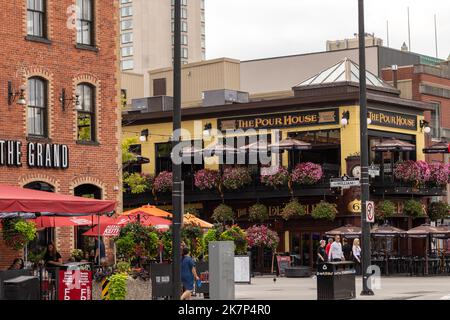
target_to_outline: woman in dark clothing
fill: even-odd
[[[318,265],[323,263],[327,261],[327,257],[326,250],[325,251],[326,242],[325,240],[321,240],[320,243],[320,245],[317,250],[317,263]]]
[[[46,266],[60,266],[62,262],[62,258],[58,251],[57,251],[55,246],[53,243],[49,243],[47,246],[47,248],[46,252],[44,256],[44,259]]]

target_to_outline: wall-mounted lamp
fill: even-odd
[[[420,127],[424,133],[429,134],[431,131],[431,129],[429,125],[429,122],[425,120],[421,120],[420,123]]]
[[[26,105],[26,100],[24,94],[26,88],[24,85],[20,86],[19,91],[15,91],[13,88],[12,83],[11,81],[8,81],[8,89],[7,87],[8,93],[8,105],[12,105],[15,101],[18,96],[17,104],[22,105]]]
[[[142,142],[146,142],[148,139],[149,134],[149,130],[147,129],[143,129],[140,134],[139,140]]]
[[[346,112],[343,112],[341,120],[341,125],[345,127],[347,124],[348,126],[350,115],[349,111],[344,111]]]
[[[61,103],[62,110],[65,111],[66,107],[68,107],[68,106],[71,101],[75,101],[76,110],[81,110],[81,105],[79,100],[79,96],[77,93],[74,98],[70,98],[70,99],[66,97],[66,93],[64,87],[61,92],[61,94],[59,100]]]
[[[204,127],[203,134],[203,136],[209,137],[211,134],[212,124],[210,123],[206,123]]]

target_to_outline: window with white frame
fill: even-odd
[[[121,30],[127,30],[132,29],[133,25],[133,20],[129,19],[127,20],[125,20],[121,21]]]
[[[122,63],[122,70],[130,70],[134,68],[134,60],[123,60]]]
[[[121,53],[122,57],[125,57],[132,56],[134,51],[132,46],[128,47],[122,47],[121,49]]]
[[[132,6],[125,6],[127,7],[122,7],[121,10],[121,17],[125,17],[132,16]]]
[[[121,42],[122,44],[131,43],[133,40],[133,33],[129,32],[125,33],[124,32],[121,36]]]

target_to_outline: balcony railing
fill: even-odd
[[[433,182],[419,183],[410,182],[406,182],[400,179],[397,179],[390,174],[385,174],[384,177],[379,176],[370,179],[371,192],[378,195],[383,194],[411,195],[424,196],[442,196],[446,195],[446,186],[440,186]]]

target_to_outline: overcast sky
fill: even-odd
[[[320,51],[324,51],[326,40],[350,38],[358,31],[357,16],[357,0],[205,0],[206,20],[206,58],[228,57],[244,60]],[[373,33],[384,40],[384,45],[387,46],[386,21],[389,21],[389,46],[399,50],[404,41],[408,44],[407,6],[410,6],[411,36],[411,50],[415,52],[435,56],[434,14],[437,14],[438,37],[438,52],[440,58],[447,58],[450,53],[450,1],[446,0],[365,0],[366,32]]]

